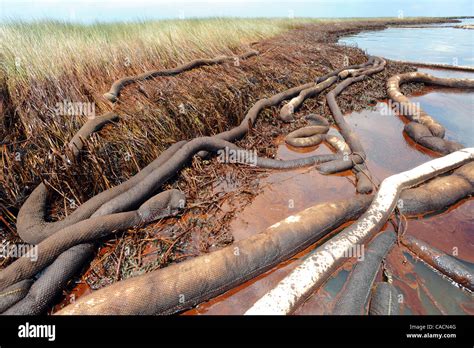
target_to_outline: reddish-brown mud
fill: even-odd
[[[350,171],[341,175],[325,176],[311,168],[281,172],[273,172],[260,183],[264,190],[231,221],[230,228],[235,240],[243,239],[260,231],[295,212],[317,203],[350,197],[355,195],[354,178]],[[417,145],[407,140],[403,133],[404,118],[396,115],[388,106],[386,102],[380,102],[369,109],[347,115],[347,120],[358,134],[367,153],[368,167],[378,182],[391,175],[414,167],[438,155],[427,151],[421,151]],[[415,267],[417,262],[413,257],[408,261],[408,251],[402,247],[395,247],[386,260],[386,269],[394,276],[394,284],[401,292],[402,314],[465,313],[472,313],[473,306],[469,301],[469,294],[453,285],[447,280],[436,272],[430,275],[431,269],[427,266]],[[441,214],[409,220],[406,232],[413,235],[450,254],[454,251],[459,258],[465,261],[474,262],[474,257],[471,252],[474,246],[474,234],[472,233],[474,200],[466,199]],[[242,314],[260,297],[273,287],[301,262],[301,258],[315,246],[313,246],[287,262],[248,282],[184,314]],[[318,290],[297,310],[294,314],[330,314],[339,292],[355,260],[349,260]],[[277,138],[277,158],[288,159],[320,153],[328,153],[329,149],[324,144],[302,151],[285,145],[281,138]],[[427,88],[417,94],[418,98],[433,92],[432,88]],[[449,294],[453,300],[445,301],[440,293]],[[462,118],[470,117],[470,113],[463,113]],[[333,127],[330,132],[336,134],[337,130]],[[392,224],[387,224],[386,228],[393,229]],[[377,280],[383,279],[380,271]],[[462,106],[457,109],[462,112]]]

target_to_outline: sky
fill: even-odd
[[[317,18],[338,17],[402,17],[425,16],[474,16],[474,0],[468,0],[336,0],[298,0],[294,1],[280,0],[162,0],[0,0],[0,21],[15,20],[24,20],[53,19],[83,23],[125,21],[153,19],[208,17],[313,17]]]

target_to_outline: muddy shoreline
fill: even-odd
[[[250,234],[235,234],[238,230],[245,231],[249,229],[235,219],[265,188],[274,184],[264,181],[272,171],[223,165],[214,159],[203,161],[196,159],[184,178],[178,178],[176,187],[181,188],[187,196],[196,198],[195,204],[200,204],[204,197],[215,198],[214,207],[208,208],[198,207],[184,213],[184,218],[178,223],[181,228],[176,231],[176,224],[168,222],[168,227],[157,227],[158,235],[154,232],[154,237],[159,240],[171,236],[173,251],[165,250],[169,258],[158,267],[166,266],[170,262],[177,262],[218,249]],[[239,146],[251,149],[257,149],[259,154],[267,156],[275,156],[282,145],[280,136],[302,126],[301,121],[291,125],[283,125],[275,119],[277,108],[268,115],[268,110],[260,117],[251,134],[238,142]],[[354,86],[350,88],[338,98],[343,112],[359,111],[378,100],[385,98],[384,80],[393,74],[417,70],[411,66],[389,62],[387,70],[370,80],[366,86]],[[131,275],[124,272],[123,277],[117,270],[117,260],[111,272],[107,270],[106,262],[98,266],[104,273],[98,277],[90,276],[87,283],[94,289],[102,287],[104,279],[109,279],[115,273],[115,280],[124,279]],[[149,260],[151,255],[152,268],[145,262],[140,266],[148,270],[156,269],[156,262],[153,258],[153,252],[158,256],[163,247],[145,246],[147,252],[137,255],[142,263],[142,256]],[[343,28],[332,33],[331,46],[338,47],[336,43],[340,36],[363,30],[372,30],[373,27]],[[110,247],[111,259],[119,259],[128,238],[126,234],[115,246]],[[409,94],[423,90],[422,84],[404,86],[404,93]],[[310,112],[312,100],[308,100],[299,112],[299,116]],[[252,231],[257,232],[270,224],[266,218],[262,223],[253,226]],[[326,105],[318,105],[320,113],[330,119],[330,113]],[[283,179],[290,183],[292,179],[292,173],[282,173]],[[200,182],[214,182],[210,186],[198,188]],[[351,173],[346,173],[347,178],[346,182],[350,182]],[[259,50],[265,42],[254,45]],[[249,285],[245,284],[238,288],[243,289]],[[338,68],[333,63],[330,68]],[[278,220],[278,213],[273,219]],[[317,99],[321,100],[325,93]],[[89,275],[95,273],[88,270]],[[93,282],[92,278],[101,283]],[[227,293],[222,297],[227,299]],[[61,304],[55,309],[61,309]],[[188,313],[198,313],[193,310]],[[351,98],[354,94],[358,98]],[[302,207],[298,201],[298,208]],[[296,29],[304,32],[305,29]]]
[[[245,208],[262,189],[260,184],[272,171],[220,163],[214,158],[206,160],[195,158],[191,167],[184,170],[170,187],[182,189],[188,198],[189,206],[198,205],[197,207],[185,211],[182,219],[166,222],[164,227],[158,226],[146,227],[145,240],[150,230],[157,240],[169,238],[175,242],[177,236],[182,236],[165,262],[158,265],[140,265],[141,269],[151,270],[165,266],[176,258],[178,261],[212,251],[233,242],[235,238],[231,230],[231,224],[236,215]],[[323,28],[319,25],[302,28],[256,44],[252,47],[261,51],[265,60],[263,64],[258,59],[240,63],[247,69],[258,69],[258,65],[266,65],[267,72],[284,69],[282,76],[287,77],[291,72],[285,61],[291,63],[293,58],[302,61],[312,58],[303,56],[303,52],[295,52],[292,48],[307,43],[308,35],[318,44],[317,51],[307,48],[309,54],[325,63],[329,61],[330,65],[319,70],[321,74],[339,67],[343,66],[345,56],[349,57],[350,64],[362,63],[367,57],[359,50],[340,46],[336,44],[338,37],[350,31],[363,30],[372,30],[372,26],[353,27],[349,24],[337,30],[332,29],[328,36],[323,35]],[[263,111],[251,133],[236,143],[241,147],[249,149],[256,149],[260,156],[274,157],[281,142],[278,137],[300,127],[304,124],[301,120],[289,125],[279,122],[276,118],[278,108],[271,108]],[[364,109],[370,103],[385,97],[384,81],[387,77],[396,73],[414,71],[412,67],[389,62],[387,69],[366,82],[352,86],[338,98],[343,112]],[[94,290],[103,287],[104,279],[124,279],[132,275],[127,270],[117,278],[116,273],[116,260],[120,258],[121,251],[128,240],[127,233],[111,250],[110,262],[113,266],[110,271],[107,267],[107,258],[103,265],[105,272],[98,277],[90,277],[97,282],[90,282]],[[322,93],[317,100],[308,100],[297,114],[302,115],[316,109],[319,114],[331,119],[331,114],[327,106],[322,101],[326,93]],[[283,81],[284,88],[275,88],[268,94],[308,81],[307,77],[301,78],[292,84]],[[145,90],[165,90],[164,85],[151,80]],[[133,98],[136,93],[132,89],[124,91],[125,98]],[[423,86],[405,86],[405,92],[415,91]],[[247,94],[256,100],[267,94],[256,95],[253,91]],[[334,58],[320,54],[328,49]],[[304,66],[305,73],[311,71],[311,63]],[[126,113],[133,114],[125,101]],[[272,52],[272,47],[278,47],[278,52]],[[237,120],[227,127],[233,126],[241,120]],[[312,76],[317,77],[319,73],[313,72]],[[167,99],[173,92],[162,97]],[[136,256],[141,259],[140,250]],[[207,86],[203,86],[201,91],[205,91]],[[209,205],[203,207],[203,202]],[[382,28],[379,24],[375,28]],[[203,186],[199,183],[208,184]]]
[[[219,113],[221,122],[195,130],[181,124],[181,136],[188,138],[204,133],[212,134],[236,125],[250,105],[263,96],[306,82],[329,71],[345,65],[361,63],[367,59],[360,49],[341,46],[336,43],[339,37],[367,30],[381,30],[395,23],[389,21],[385,23],[345,23],[329,26],[322,24],[305,26],[273,38],[256,43],[252,47],[262,52],[261,57],[241,62],[241,70],[236,72],[231,66],[211,67],[198,71],[188,72],[177,78],[152,80],[124,91],[121,102],[114,109],[124,116],[125,129],[109,127],[102,132],[96,148],[106,145],[121,151],[125,143],[107,135],[138,126],[136,118],[144,117],[150,119],[166,111],[177,118],[180,113],[179,105],[183,105],[205,123],[208,114]],[[98,289],[109,284],[217,249],[234,242],[236,226],[231,226],[236,217],[266,188],[273,183],[264,181],[273,171],[220,163],[214,158],[203,160],[195,158],[192,164],[178,175],[176,179],[168,184],[166,188],[180,188],[188,198],[188,206],[182,216],[153,224],[137,230],[132,230],[119,234],[116,239],[105,239],[90,267],[81,278],[73,281],[61,304],[55,307],[54,311],[92,289]],[[386,69],[368,80],[350,87],[337,98],[343,112],[360,111],[387,97],[384,86],[387,78],[395,74],[417,70],[413,66],[389,61]],[[301,119],[292,124],[283,124],[276,119],[278,108],[270,108],[262,113],[250,134],[237,143],[240,147],[257,150],[259,155],[270,157],[276,156],[281,145],[281,136],[304,125]],[[316,99],[308,100],[298,112],[298,117],[313,111],[333,121],[324,99],[324,93]],[[123,171],[123,160],[120,156],[105,175],[110,177],[112,184],[116,184],[131,174],[129,167]],[[149,155],[135,154],[137,167],[141,167],[159,151],[155,149]],[[422,90],[423,84],[403,85],[403,94],[411,94]],[[60,203],[52,207],[56,219],[67,213]],[[453,19],[437,19],[409,23],[416,24],[449,22]],[[351,173],[344,173],[345,178],[344,191],[352,186]],[[291,175],[284,173],[281,180],[291,180]],[[87,165],[87,157],[77,165]],[[295,156],[288,151],[287,156]]]

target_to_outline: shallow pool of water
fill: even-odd
[[[352,197],[355,193],[354,178],[350,172],[339,175],[325,176],[310,168],[279,172],[275,171],[263,180],[263,191],[232,222],[231,229],[236,240],[241,240],[261,231],[292,214],[319,203]],[[368,166],[376,181],[380,182],[385,178],[396,173],[410,169],[433,158],[433,154],[423,150],[402,133],[405,119],[394,114],[385,102],[380,102],[369,109],[347,115],[347,120],[359,136],[367,154]],[[406,249],[396,246],[387,260],[387,267],[396,275],[395,284],[403,296],[402,314],[472,313],[473,305],[471,296],[437,274],[432,276],[433,271],[430,267],[404,261],[408,259]],[[455,248],[459,259],[474,263],[472,252],[474,248],[473,218],[474,200],[465,200],[443,213],[420,219],[408,221],[407,232],[450,254]],[[305,251],[262,275],[186,313],[189,314],[242,314],[256,301],[301,263],[302,257],[317,246],[313,245]],[[456,122],[471,122],[471,94],[458,91],[448,91],[426,88],[412,99],[420,102],[426,111],[433,110],[432,116],[443,122],[436,98],[431,98],[432,93],[446,99],[442,111],[446,114],[456,115]],[[330,314],[342,286],[354,262],[349,260],[319,289],[300,307],[296,310],[295,314]],[[283,137],[275,139],[279,145],[277,156],[280,160],[307,156],[318,153],[329,153],[329,149],[323,144],[309,151],[301,152],[284,144]],[[453,127],[447,122],[448,134],[456,139],[463,139],[470,145],[473,137],[463,137],[459,127]],[[434,74],[444,74],[444,71],[435,71]],[[330,132],[336,134],[337,130],[333,127]],[[390,224],[384,228],[392,228]],[[444,299],[443,294],[450,297]]]

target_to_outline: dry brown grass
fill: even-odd
[[[1,158],[3,166],[0,197],[7,208],[18,208],[40,178],[46,179],[63,198],[64,208],[68,208],[65,198],[74,199],[77,205],[91,193],[95,193],[124,178],[121,173],[123,169],[127,177],[168,144],[183,135],[178,130],[179,124],[184,123],[202,130],[202,126],[197,119],[181,113],[178,124],[170,115],[162,114],[159,122],[152,121],[154,126],[143,124],[150,121],[150,117],[116,130],[110,140],[112,144],[120,139],[129,139],[120,150],[102,147],[99,154],[98,137],[93,137],[90,143],[88,160],[94,167],[82,172],[77,165],[71,169],[62,168],[57,156],[86,119],[83,115],[57,115],[56,106],[67,102],[94,104],[97,115],[113,108],[102,96],[114,80],[124,76],[138,74],[151,69],[169,68],[196,58],[211,57],[221,54],[235,54],[247,50],[250,43],[294,27],[299,21],[277,20],[213,20],[166,21],[120,24],[99,24],[88,26],[51,22],[7,24],[0,27],[1,48],[0,92],[2,153]],[[117,163],[125,154],[130,161],[121,168]],[[151,137],[156,146],[156,151],[150,148],[150,144],[146,137]],[[81,187],[84,182],[88,183],[87,190]]]

